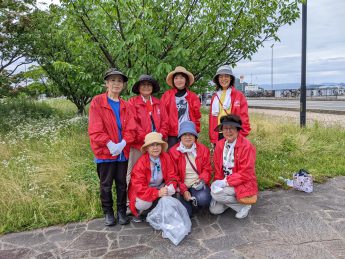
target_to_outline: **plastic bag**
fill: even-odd
[[[157,205],[147,216],[146,220],[154,229],[163,231],[162,236],[164,238],[168,238],[174,245],[178,245],[191,230],[191,224],[192,224],[187,211],[180,201],[172,197],[168,196],[163,196],[159,201]]]
[[[293,174],[293,188],[299,190],[299,191],[303,191],[309,193],[313,192],[313,179],[311,174],[309,174],[306,170],[302,169],[298,172]]]

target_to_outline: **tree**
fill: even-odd
[[[202,87],[212,76],[219,65],[226,63],[235,66],[238,61],[245,58],[249,58],[255,53],[265,40],[271,39],[278,40],[277,33],[279,27],[293,22],[299,17],[298,0],[222,0],[134,0],[130,1],[120,0],[62,0],[63,5],[68,11],[69,18],[73,19],[84,39],[93,42],[110,66],[117,67],[125,72],[130,78],[130,85],[136,80],[141,73],[152,74],[163,83],[168,72],[177,65],[183,65],[193,72],[197,81],[195,90],[202,91]]]
[[[102,91],[102,74],[106,67],[106,64],[96,47],[89,41],[85,41],[78,31],[66,16],[64,10],[58,6],[51,5],[49,11],[36,10],[30,15],[29,26],[29,30],[25,47],[28,49],[27,55],[33,60],[37,62],[47,75],[52,82],[58,87],[59,91],[77,106],[79,114],[85,114],[85,107],[91,100],[94,95]]]

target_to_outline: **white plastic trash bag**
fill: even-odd
[[[313,192],[313,179],[311,174],[309,174],[306,170],[302,169],[298,172],[293,174],[293,188],[299,190],[299,191],[303,191],[309,193]]]
[[[180,201],[175,198],[168,196],[164,196],[159,200],[157,205],[147,216],[146,220],[154,229],[163,231],[162,236],[164,238],[169,238],[174,245],[178,245],[191,230],[191,221],[187,211]]]

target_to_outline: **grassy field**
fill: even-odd
[[[16,101],[4,103],[0,101],[0,233],[4,233],[31,229],[56,224],[89,219],[102,216],[98,194],[98,181],[87,134],[87,118],[75,116],[76,110],[73,104],[65,100],[54,99],[41,102]],[[249,138],[257,149],[257,158],[256,169],[260,190],[282,186],[277,177],[291,178],[292,173],[304,168],[310,171],[317,181],[322,181],[328,177],[340,175],[345,175],[345,161],[343,153],[345,149],[345,130],[337,127],[327,128],[317,124],[310,125],[304,129],[300,129],[298,125],[289,123],[286,119],[278,117],[270,117],[253,113],[250,117],[252,131]],[[201,142],[208,144],[207,124],[208,120],[207,112],[203,110]]]

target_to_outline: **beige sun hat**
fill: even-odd
[[[169,86],[174,87],[173,82],[173,78],[176,73],[182,73],[186,75],[189,79],[189,84],[188,86],[192,85],[194,82],[194,75],[183,67],[181,66],[177,66],[173,71],[168,74],[166,78],[166,82]]]
[[[148,133],[145,137],[144,143],[141,148],[141,152],[144,153],[145,153],[148,146],[154,143],[158,143],[162,145],[162,149],[165,153],[166,149],[167,151],[168,145],[165,141],[162,140],[162,134],[160,133],[154,132],[150,132],[152,133]]]

